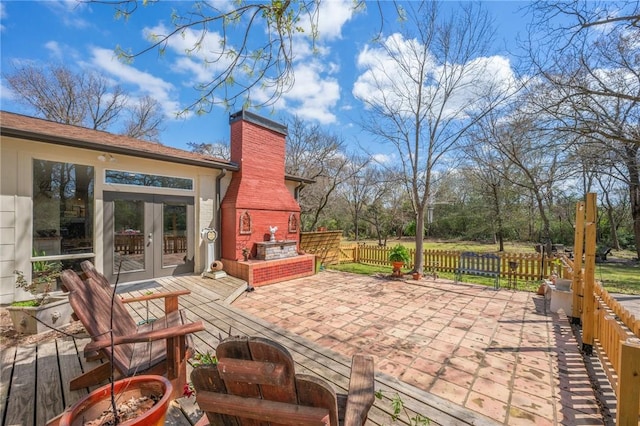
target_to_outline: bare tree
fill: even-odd
[[[387,191],[381,184],[384,179],[382,173],[371,164],[369,157],[353,156],[354,161],[347,166],[350,177],[344,181],[340,193],[345,200],[351,214],[354,228],[354,236],[356,241],[359,241],[360,223],[367,208],[383,195]]]
[[[405,31],[380,40],[376,50],[368,51],[358,59],[366,71],[356,83],[354,94],[366,104],[369,114],[364,126],[366,130],[394,146],[401,160],[406,187],[410,195],[416,219],[416,244],[415,271],[423,272],[423,238],[425,234],[425,214],[433,193],[434,176],[439,167],[447,167],[448,156],[476,121],[493,108],[501,95],[496,95],[494,82],[490,77],[491,60],[485,57],[492,34],[489,16],[477,4],[467,3],[448,17],[443,16],[436,2],[407,3],[407,8],[399,11],[405,22]]]
[[[312,179],[316,181],[313,185],[306,186],[300,193],[300,201],[304,230],[315,229],[325,209],[334,197],[338,188],[350,175],[348,167],[351,161],[345,153],[343,141],[336,136],[324,132],[316,125],[310,125],[295,116],[289,126],[289,132],[287,137],[285,169],[288,174]]]
[[[585,162],[600,165],[606,162],[609,169],[617,171],[612,176],[623,179],[628,186],[632,219],[637,253],[640,258],[640,130],[638,126],[640,119],[640,33],[640,1],[627,1],[611,3],[575,0],[539,3],[533,8],[537,13],[536,29],[547,34],[542,48],[530,45],[530,58],[535,70],[553,89],[553,95],[538,104],[541,110],[555,118],[554,126],[559,130],[576,135],[575,139],[578,143],[593,145],[593,149],[580,149],[579,152],[598,156]]]
[[[63,65],[52,65],[44,68],[28,64],[20,66],[15,66],[13,71],[4,75],[12,90],[18,94],[17,101],[34,109],[36,115],[52,121],[104,131],[112,131],[125,120],[124,116],[127,112],[131,115],[124,123],[125,129],[122,133],[132,137],[157,141],[162,118],[158,102],[148,97],[143,97],[133,108],[128,107],[129,97],[119,85],[113,85],[102,75],[91,72],[83,72],[75,73]]]
[[[163,117],[161,113],[158,101],[148,96],[143,96],[138,103],[131,108],[131,115],[128,121],[125,125],[125,129],[124,134],[134,138],[145,139],[151,141],[158,141]]]
[[[471,165],[466,168],[466,174],[479,182],[479,187],[483,198],[490,201],[492,224],[499,247],[499,251],[504,251],[505,218],[505,200],[507,191],[512,185],[507,178],[513,179],[513,166],[499,151],[492,147],[491,141],[496,138],[495,131],[498,127],[498,123],[500,119],[498,114],[487,114],[477,125],[474,131],[470,133],[468,140],[469,142],[464,148],[466,154],[471,161]]]
[[[80,93],[85,85],[83,76],[74,74],[67,68],[63,66],[52,66],[47,69],[29,65],[15,66],[12,73],[4,75],[12,90],[18,94],[17,101],[35,109],[39,115],[49,120],[61,123],[96,128],[95,124],[88,121],[88,116],[85,99],[81,97]]]
[[[373,227],[380,246],[386,245],[387,238],[395,232],[398,238],[402,237],[403,229],[406,224],[404,210],[403,208],[408,201],[407,195],[404,190],[400,191],[394,190],[399,186],[403,189],[401,177],[399,173],[391,173],[378,167],[369,172],[371,175],[371,188],[369,192],[370,200],[364,208],[362,216],[362,219]]]
[[[231,157],[230,148],[228,142],[221,141],[216,143],[201,143],[189,142],[188,145],[191,149],[194,152],[207,155],[224,160],[229,161]]]

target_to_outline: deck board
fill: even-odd
[[[64,410],[64,405],[61,379],[59,375],[57,359],[56,341],[48,341],[37,345],[37,364],[36,379],[37,383],[36,392],[36,400],[35,425],[41,425],[46,424],[47,420],[55,416]]]
[[[0,375],[0,401],[6,401],[9,395],[10,383],[14,367],[14,363],[16,352],[16,347],[9,347],[0,349],[0,366],[1,370]],[[7,407],[7,403],[2,403],[0,406],[0,421],[4,418]]]
[[[351,359],[230,305],[231,299],[241,292],[243,282],[228,281],[223,284],[214,280],[193,276],[164,278],[138,285],[123,285],[118,292],[124,297],[139,296],[150,292],[172,291],[190,289],[192,294],[180,297],[180,305],[193,321],[203,320],[206,329],[193,335],[196,350],[201,352],[214,351],[220,339],[228,335],[263,336],[277,341],[287,347],[296,363],[296,371],[319,376],[332,383],[337,392],[344,393],[348,387]],[[65,336],[37,347],[33,345],[15,348],[2,348],[1,400],[0,415],[6,425],[21,425],[40,424],[74,403],[90,390],[69,391],[69,379],[95,366],[97,362],[86,362],[81,350],[89,340],[84,333],[75,339]],[[492,421],[382,373],[376,373],[375,389],[383,391],[384,400],[376,400],[369,414],[367,425],[393,424],[390,417],[392,409],[390,399],[396,394],[400,395],[408,411],[429,416],[432,425],[495,425]],[[202,414],[193,400],[182,398],[172,403],[166,419],[165,425],[186,426],[195,423]],[[135,318],[142,321],[148,317],[163,316],[164,304],[162,298],[148,303],[137,302],[126,305]],[[37,390],[36,384],[47,382],[47,389]],[[406,420],[400,419],[395,424],[408,424]]]
[[[72,373],[82,371],[80,360],[77,354],[76,342],[70,338],[66,337],[57,339],[58,359],[58,363],[60,368],[62,388],[62,394],[64,402],[64,406],[67,407],[89,393],[87,389],[81,389],[74,391],[70,390],[70,382],[77,374]],[[89,339],[78,340],[78,344],[83,346],[91,340]]]
[[[9,401],[4,422],[6,426],[35,424],[35,398],[36,374],[34,366],[36,358],[36,345],[32,345],[21,346],[17,348],[12,377],[11,380],[11,386],[8,397]]]

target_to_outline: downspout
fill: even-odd
[[[307,185],[303,182],[301,182],[295,187],[294,192],[294,198],[299,204],[299,197],[300,191]]]
[[[215,188],[216,199],[215,212],[216,217],[215,222],[215,228],[218,233],[218,237],[216,243],[216,253],[218,254],[218,258],[221,259],[221,241],[222,237],[221,222],[221,180],[225,177],[227,173],[226,169],[222,168],[220,174],[216,177]]]

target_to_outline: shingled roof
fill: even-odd
[[[12,137],[34,141],[94,150],[107,153],[127,155],[131,156],[218,169],[226,169],[232,171],[238,170],[238,166],[228,161],[203,154],[183,150],[129,137],[46,120],[22,115],[0,110],[0,132],[2,136]]]

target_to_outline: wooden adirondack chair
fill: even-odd
[[[189,294],[189,291],[152,294],[124,300],[117,296],[112,298],[113,290],[106,279],[94,269],[90,262],[85,261],[82,266],[87,277],[84,282],[73,270],[63,270],[61,277],[63,285],[69,292],[69,300],[75,315],[82,323],[92,340],[84,349],[85,356],[89,359],[99,357],[107,360],[95,368],[71,380],[70,389],[74,390],[96,385],[110,378],[112,361],[118,378],[141,374],[157,374],[166,375],[173,385],[173,398],[181,397],[186,380],[186,368],[187,360],[191,355],[189,334],[204,330],[204,324],[200,321],[193,323],[189,322],[184,312],[178,308],[178,296]],[[137,325],[124,304],[130,302],[151,300],[163,297],[165,304],[165,317],[157,319],[153,322]],[[112,323],[114,347],[112,353],[110,331]]]
[[[218,365],[201,365],[192,370],[191,379],[196,392],[196,402],[206,414],[197,425],[261,425],[280,424],[351,426],[364,424],[374,399],[373,357],[356,354],[353,358],[348,395],[337,395],[328,383],[317,377],[295,373],[293,360],[287,349],[274,341],[257,337],[243,338],[231,337],[222,341],[216,349]]]

